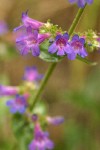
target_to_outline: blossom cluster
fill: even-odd
[[[42,127],[41,122],[41,118],[45,118],[43,119],[42,120],[42,124],[43,122],[46,123],[48,126],[49,124],[58,125],[64,122],[64,118],[61,116],[55,117],[51,117],[46,114],[47,115],[43,115],[40,113],[35,112],[35,109],[33,114],[30,110],[30,101],[32,93],[32,92],[36,92],[36,89],[37,91],[39,86],[39,82],[43,77],[43,75],[38,73],[37,68],[35,67],[27,67],[25,70],[25,72],[23,78],[23,82],[21,86],[12,86],[0,85],[0,97],[5,96],[9,97],[7,96],[14,97],[12,98],[13,99],[7,100],[6,104],[9,108],[11,113],[14,114],[19,113],[17,114],[23,115],[28,117],[29,122],[29,124],[31,120],[32,125],[33,123],[34,129],[34,133],[33,131],[34,138],[30,144],[29,145],[29,150],[47,150],[45,149],[51,150],[54,148],[54,144],[49,138],[49,134],[48,132],[43,130]]]
[[[90,4],[89,5],[93,3],[93,0],[69,0],[69,1],[71,4],[76,3],[77,3],[78,7],[83,8],[86,4]]]
[[[28,18],[27,12],[23,13],[22,14],[22,25],[14,29],[14,31],[19,33],[16,38],[16,44],[17,48],[22,55],[26,55],[30,52],[31,52],[33,56],[39,56],[41,53],[40,45],[45,41],[48,40],[49,42],[48,50],[47,50],[51,55],[55,53],[59,56],[66,56],[69,58],[67,59],[73,60],[75,59],[77,55],[79,55],[84,58],[85,56],[86,58],[87,54],[84,44],[85,46],[85,39],[81,37],[79,37],[76,33],[70,40],[68,33],[66,32],[55,31],[55,38],[54,35],[52,33],[52,28],[54,27],[52,24],[48,23],[46,24],[30,18],[29,16]],[[45,26],[45,31],[44,29]]]
[[[30,94],[31,90],[35,90],[37,89],[39,80],[41,80],[43,77],[43,75],[38,73],[37,69],[35,68],[37,67],[26,67],[25,72],[23,78],[23,84],[20,86],[10,86],[0,85],[0,96],[13,96],[14,98],[8,101],[7,102],[7,106],[11,107],[10,108],[11,113],[14,113],[19,112],[23,114],[26,110],[26,109],[28,106],[28,99],[30,96]]]

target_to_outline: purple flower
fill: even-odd
[[[33,57],[34,56],[38,56],[40,55],[40,51],[39,44],[41,43],[46,39],[50,37],[50,34],[47,33],[43,34],[39,34],[37,30],[35,30],[33,31],[31,27],[29,27],[24,30],[26,30],[24,34],[22,31],[22,35],[19,36],[16,40],[16,44],[18,49],[22,55],[26,55],[29,53],[27,52],[32,52]]]
[[[54,125],[58,125],[63,123],[64,122],[64,118],[60,116],[58,117],[47,117],[48,124],[49,123]]]
[[[84,38],[79,38],[79,36],[78,35],[74,35],[72,38],[71,43],[70,41],[68,49],[69,53],[67,53],[67,55],[70,60],[74,60],[76,58],[77,54],[84,58],[85,57],[87,56],[87,53],[84,47],[85,42]]]
[[[31,119],[34,123],[35,122],[39,119],[38,118],[37,114],[33,114],[31,117]]]
[[[27,96],[23,95],[23,96],[20,95],[16,95],[15,99],[7,101],[6,105],[9,107],[10,107],[10,112],[14,114],[14,113],[19,112],[21,114],[23,114],[25,112],[26,108],[28,105],[26,99],[27,101]]]
[[[8,31],[8,26],[7,26],[6,22],[2,21],[0,21],[0,35],[6,34]]]
[[[38,73],[38,72],[36,67],[26,67],[23,79],[31,82],[33,81],[37,81],[43,78],[43,75]]]
[[[46,149],[51,150],[52,150],[54,146],[53,142],[50,140],[48,136],[49,136],[48,132],[46,132],[42,131],[42,130],[39,124],[37,124],[39,123],[35,124],[34,133],[34,137],[33,141],[29,144],[29,150],[48,150]]]
[[[0,85],[0,96],[9,96],[16,95],[18,92],[18,88],[16,87],[10,86],[6,86]]]
[[[89,4],[89,5],[93,3],[93,0],[69,0],[70,3],[77,3],[78,7],[84,8],[83,7],[86,5],[84,4]]]
[[[20,26],[15,28],[14,31],[19,31],[17,30],[24,28],[22,27],[27,27],[25,28],[30,27],[33,28],[31,29],[38,30],[42,25],[43,27],[44,23],[38,21],[30,18],[31,17],[28,17],[27,13],[29,12],[23,12],[22,15],[22,21],[23,25]]]
[[[61,56],[65,55],[65,53],[67,49],[68,44],[69,36],[66,32],[65,34],[61,35],[60,34],[56,36],[55,40],[49,47],[48,52],[52,54],[57,52],[57,55]],[[67,52],[68,54],[68,51]]]
[[[96,39],[98,43],[98,48],[100,48],[100,37],[99,37]]]

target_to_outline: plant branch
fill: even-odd
[[[44,88],[46,85],[46,84],[50,77],[57,64],[56,62],[55,62],[51,64],[46,73],[44,79],[43,79],[39,88],[34,97],[32,105],[30,106],[30,110],[32,110],[37,102],[38,102],[39,98],[39,97],[44,89]],[[70,36],[71,36],[77,25],[78,24],[81,17],[83,13],[86,6],[84,8],[80,8],[78,11],[78,13],[77,13],[75,18],[74,19],[72,24],[71,27],[70,27],[68,32]]]

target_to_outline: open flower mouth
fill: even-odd
[[[60,48],[64,48],[62,47],[66,46],[66,43],[65,39],[61,38],[62,39],[58,39],[56,42],[57,46],[60,46]]]
[[[72,43],[71,42],[71,46],[76,50],[82,49],[82,44],[80,42],[76,41]]]
[[[37,41],[33,39],[26,41],[28,45],[32,45],[37,43]]]

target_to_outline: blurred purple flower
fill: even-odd
[[[14,114],[14,113],[19,112],[21,114],[23,114],[26,110],[27,105],[28,107],[27,100],[27,96],[23,95],[24,96],[20,95],[16,95],[15,99],[11,100],[8,100],[6,104],[9,108],[10,106],[10,112]]]
[[[18,88],[17,87],[9,86],[0,85],[0,96],[9,96],[16,95],[18,92]]]
[[[39,124],[37,124],[39,123],[35,124],[34,133],[34,137],[33,141],[29,144],[29,150],[48,150],[46,149],[51,150],[52,150],[54,146],[53,142],[50,140],[48,136],[49,136],[48,132],[46,132],[42,131],[42,130]]]
[[[61,56],[65,55],[65,52],[70,53],[66,50],[68,49],[68,45],[69,35],[66,33],[62,35],[61,34],[57,35],[54,42],[49,46],[48,52],[52,54],[57,52],[57,55]]]
[[[0,21],[0,35],[6,34],[8,31],[8,26],[7,26],[6,22],[2,21]]]
[[[41,43],[46,39],[50,37],[50,34],[47,33],[43,34],[39,34],[37,30],[35,30],[33,31],[31,27],[29,27],[26,29],[26,33],[23,33],[22,31],[22,35],[18,37],[17,36],[16,43],[17,47],[21,54],[23,55],[27,55],[29,53],[27,52],[32,52],[33,57],[34,56],[38,56],[40,55],[40,51],[39,44]]]
[[[84,4],[89,4],[89,5],[93,3],[93,0],[69,0],[70,3],[77,3],[78,7],[84,8],[83,7],[86,5]]]
[[[66,53],[68,57],[70,60],[74,60],[76,58],[77,54],[84,58],[85,57],[87,56],[87,53],[84,46],[85,42],[84,38],[79,38],[79,36],[78,35],[74,35],[72,38],[71,42],[69,44],[68,51],[70,51],[70,53]]]
[[[98,47],[100,48],[100,37],[99,37],[96,39],[98,43]]]
[[[37,114],[33,114],[31,117],[31,119],[34,123],[35,122],[39,119],[38,118]]]
[[[30,27],[34,30],[38,30],[42,25],[43,27],[44,23],[40,22],[29,17],[28,16],[27,14],[28,12],[29,11],[25,12],[22,13],[22,21],[23,25],[20,26],[15,28],[14,31],[17,31],[23,28],[24,27],[28,28],[26,27]]]
[[[49,123],[54,125],[58,125],[63,123],[64,122],[64,118],[60,116],[56,117],[47,117],[48,124]]]
[[[43,78],[43,75],[38,73],[37,68],[35,67],[26,67],[23,79],[27,81],[33,82],[31,81],[35,82]]]

